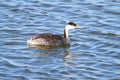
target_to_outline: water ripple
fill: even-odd
[[[69,80],[94,80],[98,79],[103,80],[119,80],[120,68],[119,69],[120,63],[120,56],[119,58],[120,49],[119,51],[120,46],[119,15],[120,14],[119,9],[119,0],[112,0],[108,1],[102,0],[98,1],[92,0],[94,1],[88,0],[80,1],[76,0],[76,1],[71,0],[65,1],[67,0],[57,1],[51,0],[47,1],[43,0],[18,0],[20,1],[12,0],[5,0],[0,2],[0,18],[1,16],[0,25],[1,25],[0,32],[1,32],[0,37],[1,38],[0,43],[0,71],[1,69],[0,76],[0,80],[14,80],[18,79],[23,80],[40,80],[38,79],[44,80],[48,79],[53,80],[62,80],[60,79]],[[65,24],[70,21],[74,21],[79,25],[86,27],[83,29],[71,30],[70,32],[71,42],[71,46],[68,48],[57,48],[50,50],[41,50],[37,48],[32,48],[28,47],[26,43],[27,39],[31,37],[40,33],[50,33],[59,34],[63,37],[63,31]]]

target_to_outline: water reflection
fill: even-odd
[[[45,45],[41,46],[27,45],[30,47],[37,48],[35,49],[42,50],[49,50],[49,51],[54,49],[63,48],[69,48],[70,46],[70,45],[58,46],[43,46]]]
[[[28,51],[32,54],[39,54],[40,57],[44,55],[45,57],[45,55],[51,57],[51,56],[57,58],[63,58],[64,60],[68,59],[72,57],[72,55],[69,48],[70,48],[70,45],[65,45],[67,46],[57,46],[59,47],[53,46],[28,46],[33,48],[33,50],[32,51]]]
[[[69,58],[72,58],[72,54],[68,48],[65,50],[66,54],[64,57],[65,60]]]

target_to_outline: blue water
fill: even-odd
[[[1,0],[0,3],[0,80],[120,80],[120,0],[56,0]],[[68,48],[57,48],[50,50],[43,50],[41,49],[28,47],[26,43],[27,39],[35,35],[42,33],[51,33],[58,34],[62,35],[64,27],[68,21],[73,21],[79,25],[84,26],[84,29],[79,29],[70,31],[71,42],[71,46]]]

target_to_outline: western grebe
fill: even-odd
[[[28,39],[27,44],[30,46],[63,46],[71,44],[70,43],[70,39],[68,33],[69,30],[77,28],[83,28],[78,26],[73,22],[70,22],[65,26],[64,31],[64,37],[60,36],[60,35],[48,33],[40,34],[36,36],[35,36],[32,38]]]

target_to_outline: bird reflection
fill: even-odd
[[[33,48],[37,49],[34,51],[30,51],[30,53],[35,54],[37,53],[38,54],[41,56],[45,54],[47,54],[48,57],[48,54],[50,58],[50,56],[57,57],[61,57],[65,59],[65,60],[71,58],[72,56],[72,55],[69,49],[70,47],[70,45],[66,45],[68,46],[58,46],[60,47],[56,46],[58,47],[54,46],[28,46]]]
[[[29,44],[29,47],[31,47],[35,48],[39,50],[47,50],[52,51],[50,50],[61,48],[69,48],[70,46],[71,45],[59,46],[30,46]]]
[[[72,56],[72,55],[69,49],[67,49],[65,50],[67,54],[63,57],[66,59],[73,57]]]

